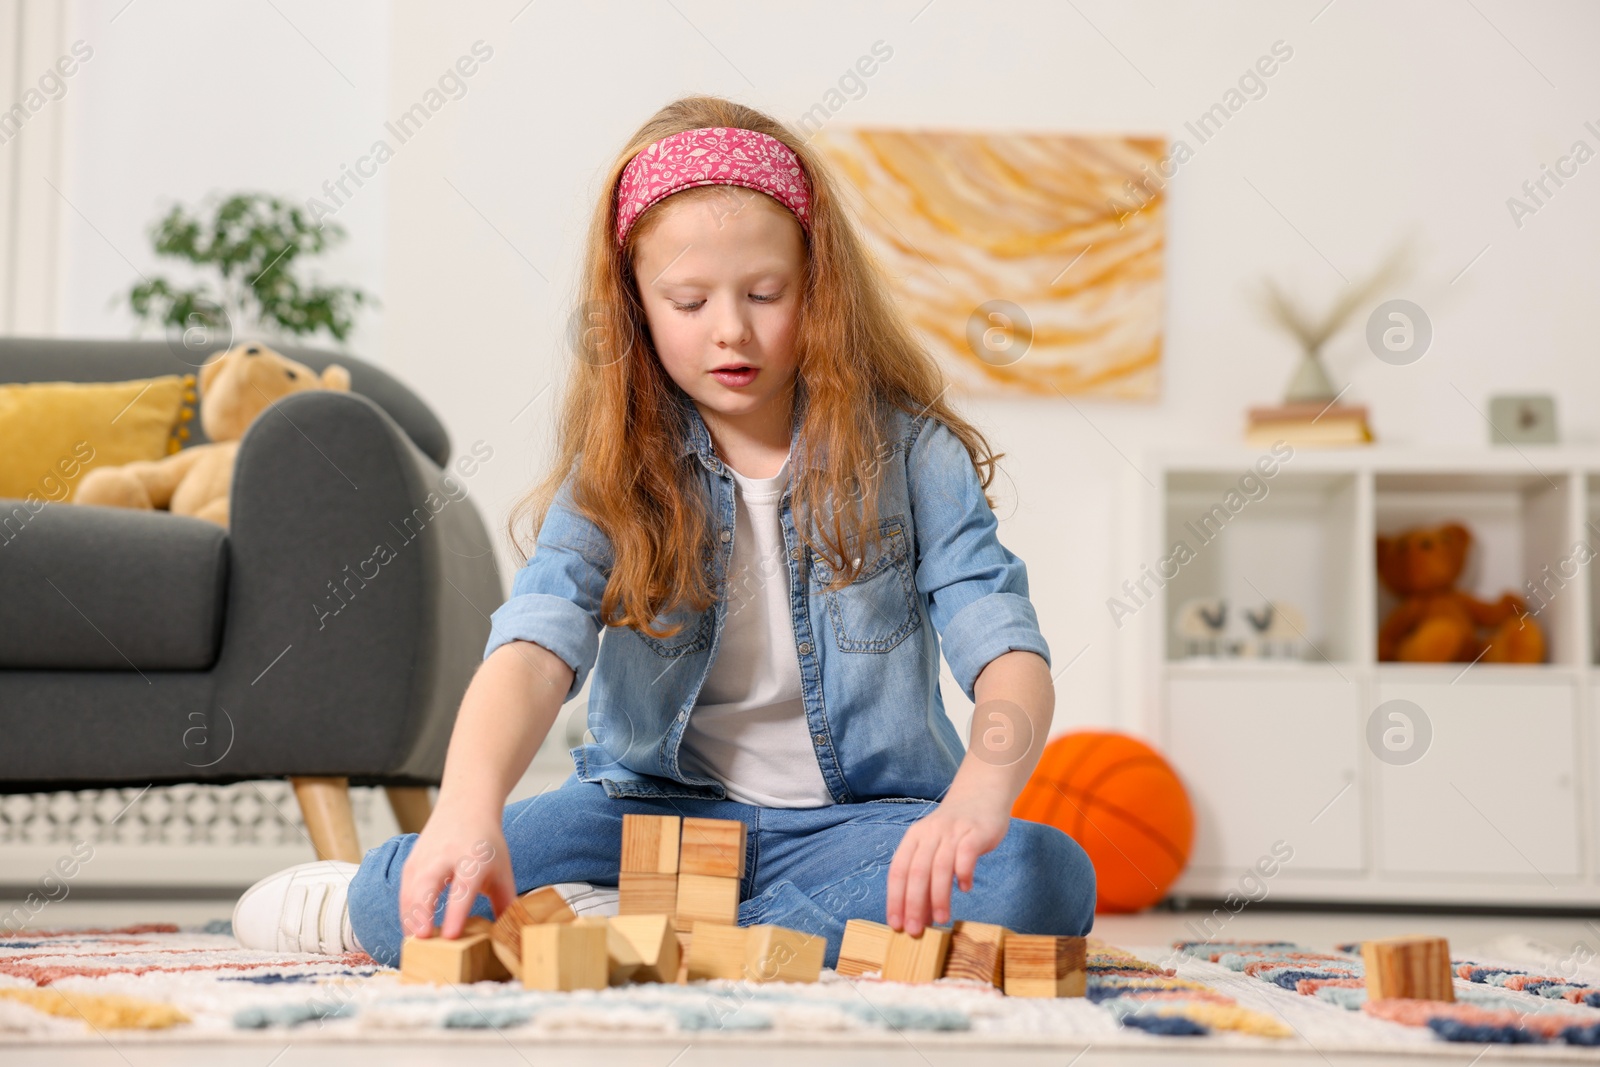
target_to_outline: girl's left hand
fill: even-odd
[[[1010,827],[1009,808],[997,810],[992,800],[964,800],[948,795],[938,807],[911,826],[900,843],[888,870],[886,921],[891,928],[916,936],[930,923],[942,925],[950,921],[951,880],[957,880],[963,893],[971,890],[976,860],[999,845]]]

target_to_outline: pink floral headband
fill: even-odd
[[[660,139],[640,151],[625,167],[617,189],[617,238],[619,247],[642,212],[661,199],[688,187],[718,184],[743,186],[768,194],[793,212],[806,233],[810,234],[810,186],[795,154],[783,142],[760,132],[734,127],[709,127],[683,131]]]

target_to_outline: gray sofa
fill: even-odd
[[[0,499],[0,793],[290,777],[320,855],[359,860],[347,784],[386,785],[403,827],[417,830],[428,813],[426,786],[437,784],[457,705],[478,662],[503,592],[489,533],[465,489],[471,480],[451,464],[448,434],[420,398],[380,368],[339,353],[275,344],[276,349],[318,371],[335,361],[351,371],[352,392],[303,392],[281,399],[251,425],[238,452],[228,529],[194,518],[95,506]],[[0,338],[0,382],[125,380],[196,370],[164,342]],[[196,418],[189,444],[205,440]]]

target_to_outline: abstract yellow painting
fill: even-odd
[[[812,141],[845,180],[841,184],[906,314],[942,359],[954,385],[970,394],[1155,399],[1159,394],[1164,306],[1165,138],[952,132],[873,128],[819,130]]]

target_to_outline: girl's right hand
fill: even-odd
[[[444,938],[458,937],[479,894],[488,896],[497,916],[516,899],[515,885],[499,812],[492,816],[462,814],[441,806],[436,809],[415,842],[402,870],[399,902],[402,931],[409,936],[430,937],[439,894],[448,887],[448,902],[439,927]]]

